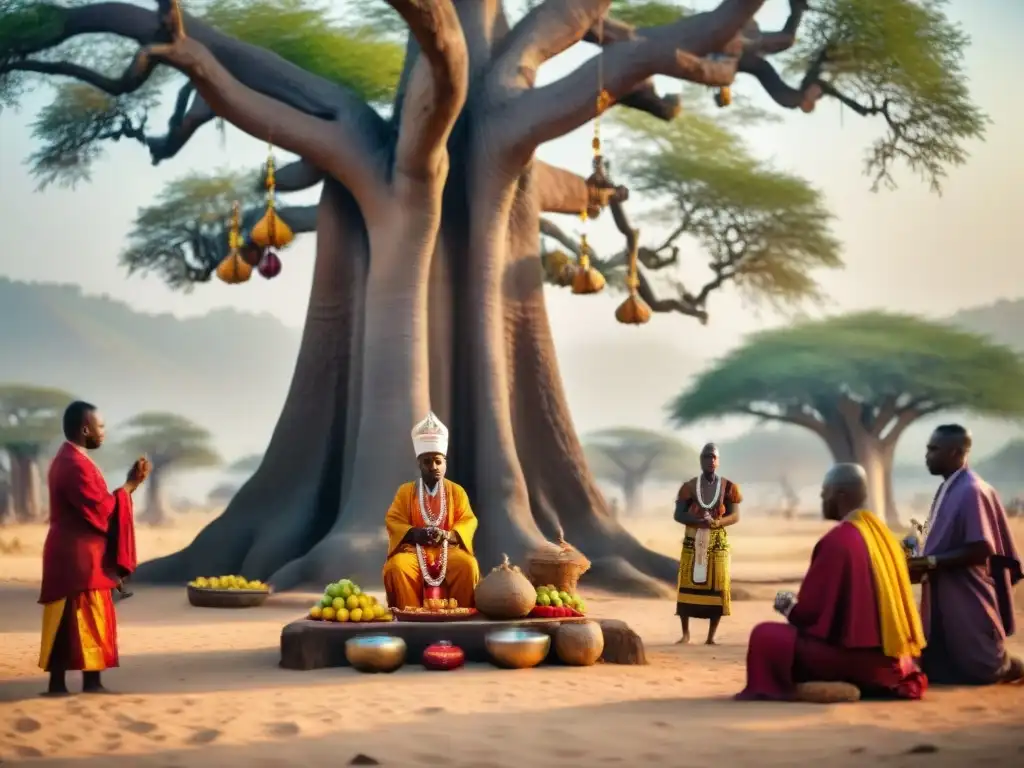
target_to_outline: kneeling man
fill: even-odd
[[[420,471],[420,479],[400,486],[386,516],[386,526],[389,542],[388,556],[383,569],[383,578],[389,607],[401,608],[421,606],[425,587],[445,587],[448,597],[455,599],[461,607],[472,607],[475,587],[479,578],[479,567],[473,555],[473,539],[478,523],[464,488],[444,478],[449,431],[432,412],[412,430],[412,439]]]
[[[762,623],[751,632],[747,658],[747,686],[738,699],[792,700],[799,682],[844,682],[859,687],[863,695],[920,699],[927,688],[927,679],[915,663],[925,644],[920,617],[912,593],[906,557],[897,539],[873,513],[863,509],[867,495],[866,475],[857,464],[837,464],[826,475],[822,491],[823,517],[839,523],[817,543],[798,595],[779,593],[774,608],[788,618],[788,623]]]

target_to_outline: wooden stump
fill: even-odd
[[[800,702],[824,704],[845,703],[853,703],[861,700],[861,690],[856,686],[843,682],[808,682],[796,684],[795,700]]]
[[[508,621],[491,621],[484,619],[458,622],[436,623],[401,622],[377,623],[342,623],[310,620],[303,618],[287,625],[282,629],[280,666],[286,669],[305,670],[349,666],[345,656],[345,642],[350,638],[363,635],[385,634],[402,638],[408,644],[407,664],[419,664],[423,652],[429,645],[446,640],[461,648],[465,653],[467,662],[489,662],[484,640],[487,634],[497,629],[516,627],[535,629],[552,635],[562,623],[576,623],[588,620],[584,618],[562,619],[528,619]],[[647,664],[642,639],[623,622],[615,620],[598,620],[604,636],[605,644],[602,660],[607,663],[622,664]],[[549,655],[549,661],[556,661],[553,650]]]

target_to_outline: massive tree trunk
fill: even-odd
[[[321,83],[304,91],[296,71],[283,78],[252,76],[267,60],[188,19],[196,39],[177,37],[156,49],[159,59],[187,73],[211,108],[241,128],[304,157],[327,177],[319,209],[316,265],[306,325],[289,395],[261,466],[220,516],[179,553],[143,565],[138,579],[179,583],[203,573],[241,573],[284,589],[346,577],[377,584],[386,552],[382,520],[398,484],[416,476],[409,430],[432,406],[451,427],[449,477],[466,487],[481,522],[475,545],[484,570],[495,564],[503,552],[518,561],[560,529],[593,560],[592,583],[657,593],[676,578],[676,561],[647,551],[613,519],[588,470],[562,386],[544,300],[539,229],[543,193],[535,179],[533,153],[537,145],[588,121],[597,113],[597,69],[593,61],[560,84],[532,90],[534,71],[542,61],[580,40],[607,9],[607,1],[549,2],[510,32],[501,3],[391,0],[412,31],[394,117],[386,123],[369,111],[342,102]],[[728,0],[719,11],[669,26],[642,46],[625,43],[609,59],[607,97],[625,98],[655,72],[731,81],[737,64],[698,59],[731,42],[761,3],[756,0]],[[589,206],[585,196],[565,210]],[[688,46],[685,56],[676,49],[676,38]]]
[[[37,454],[27,451],[10,452],[11,473],[11,491],[13,498],[13,505],[17,521],[23,523],[41,523],[45,521],[42,504],[41,473]]]
[[[138,518],[138,522],[156,527],[167,525],[168,520],[167,507],[164,483],[166,468],[155,463],[151,472],[145,483],[146,493],[146,499],[144,511]]]
[[[624,508],[628,517],[635,517],[639,516],[642,510],[643,488],[643,477],[628,472],[624,478],[622,486],[624,497]]]

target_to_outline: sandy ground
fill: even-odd
[[[37,668],[39,610],[35,603],[42,532],[31,528],[0,530],[0,541],[8,551],[16,537],[22,550],[0,555],[0,762],[46,765],[125,767],[347,765],[360,753],[388,766],[625,766],[797,765],[806,760],[828,760],[830,768],[883,762],[895,766],[1021,765],[1024,759],[1024,688],[933,689],[924,702],[822,706],[731,702],[729,697],[743,686],[746,637],[754,623],[771,619],[770,598],[779,584],[800,574],[822,524],[764,522],[734,528],[734,573],[745,585],[755,599],[734,604],[734,614],[723,622],[719,647],[674,646],[679,631],[671,603],[586,593],[592,614],[624,619],[645,638],[651,663],[645,667],[544,668],[509,672],[478,664],[452,673],[426,673],[412,665],[391,676],[366,676],[347,669],[295,673],[277,668],[280,627],[303,612],[313,595],[274,595],[263,608],[233,612],[189,608],[182,589],[136,588],[136,596],[119,606],[122,665],[105,680],[120,696],[55,700],[37,698],[45,680]],[[163,532],[139,531],[140,556],[149,557],[172,550],[195,534],[195,519]],[[674,551],[679,537],[670,525],[638,523],[637,537],[659,550]]]

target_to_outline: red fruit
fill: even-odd
[[[274,252],[267,250],[257,268],[261,275],[267,279],[271,279],[275,277],[280,273],[282,266],[280,259]]]
[[[261,263],[264,253],[263,249],[251,242],[246,244],[241,248],[240,253],[241,259],[251,266],[256,267]]]

